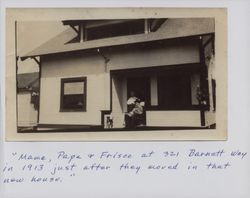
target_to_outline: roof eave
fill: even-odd
[[[121,45],[121,43],[99,46],[95,46],[86,48],[74,49],[63,51],[56,52],[52,52],[36,54],[28,55],[20,57],[22,61],[23,61],[29,58],[34,58],[39,56],[43,56],[56,54],[60,54],[70,52],[84,51],[88,51],[96,49],[100,49],[108,47],[115,47],[129,45],[138,44],[149,43],[153,42],[164,41],[176,39],[187,38],[192,38],[194,37],[207,35],[214,34],[214,32],[208,32],[208,33],[192,35],[176,37],[166,38],[161,38],[152,40],[138,41],[139,42],[123,43]]]

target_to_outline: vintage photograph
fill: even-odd
[[[156,17],[138,17],[131,17],[93,18],[83,17],[60,17],[56,20],[32,20],[15,18],[11,25],[15,51],[15,74],[13,79],[16,83],[16,130],[19,134],[69,132],[123,132],[174,131],[189,132],[216,131],[218,124],[217,110],[220,106],[222,98],[217,97],[224,93],[218,91],[218,71],[226,71],[223,65],[216,64],[218,47],[217,42],[216,19],[215,15],[200,17],[164,17],[160,15]],[[218,32],[219,37],[223,36],[222,32]]]
[[[160,18],[154,19],[147,19],[80,20],[67,20],[52,22],[16,22],[17,49],[21,53],[17,55],[17,92],[18,132],[33,131],[75,131],[117,130],[202,129],[216,127],[216,80],[214,74],[214,61],[216,54],[214,48],[215,29],[214,18]],[[38,40],[39,27],[58,33],[50,39],[42,38],[45,42],[36,48],[28,43],[30,52],[22,54],[20,43],[26,46],[31,34]],[[54,25],[49,23],[54,23],[59,29],[50,28]]]

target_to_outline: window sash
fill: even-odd
[[[71,112],[82,111],[86,111],[86,105],[87,91],[86,93],[87,86],[87,82],[86,77],[79,77],[77,78],[65,78],[61,79],[61,93],[60,110],[61,112],[65,112],[69,111]]]
[[[84,94],[84,89],[85,83],[83,82],[64,82],[64,95],[69,95],[80,94]]]

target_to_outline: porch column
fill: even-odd
[[[85,41],[85,36],[86,38],[85,33],[85,24],[81,23],[80,25],[79,23],[79,33],[80,41],[81,43]]]
[[[149,20],[148,19],[144,19],[144,32],[145,34],[149,34],[150,33],[150,29]]]
[[[111,78],[110,73],[106,73],[104,74],[105,76],[104,75],[105,81],[105,109],[110,110],[111,108],[111,96],[112,98],[111,93],[111,86],[112,86],[111,82]]]
[[[152,75],[150,81],[150,85],[151,101],[151,105],[153,106],[157,106],[158,104],[158,90],[157,86],[158,88],[157,81],[157,77],[155,74],[153,77]]]
[[[123,77],[122,82],[122,108],[123,112],[127,112],[127,78],[125,77]]]
[[[213,94],[212,82],[213,76],[214,59],[214,57],[211,53],[211,57],[208,65],[208,91],[209,95],[210,107],[210,111],[214,111],[214,107]]]

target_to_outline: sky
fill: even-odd
[[[17,24],[17,54],[18,56],[22,56],[38,47],[45,42],[50,39],[57,35],[68,28],[68,27],[63,25],[62,22],[58,21],[41,21],[37,22],[31,21],[18,21]],[[18,73],[38,72],[38,67],[37,63],[33,60],[32,59],[28,59],[24,61],[18,61]]]

